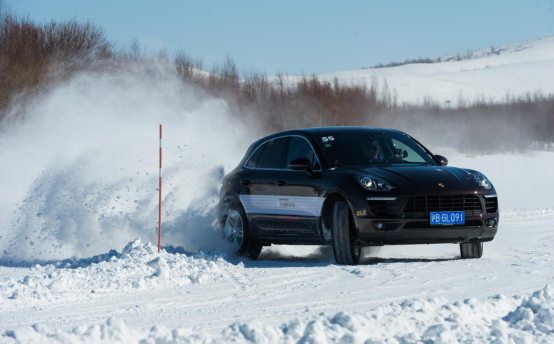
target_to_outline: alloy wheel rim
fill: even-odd
[[[239,251],[243,241],[244,233],[243,224],[242,219],[240,215],[237,211],[233,210],[228,214],[225,226],[225,236],[229,242],[233,243],[234,248],[235,252]]]

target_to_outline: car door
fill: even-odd
[[[305,171],[298,171],[287,168],[291,161],[298,158],[308,158],[312,163],[312,170],[317,171],[321,169],[319,162],[311,145],[307,139],[301,136],[291,136],[287,148],[284,168],[279,174],[278,178],[275,182],[276,207],[277,209],[276,222],[277,230],[282,231],[284,235],[297,233],[308,234],[317,234],[318,215],[319,217],[323,200],[321,197],[321,190],[318,186],[318,180],[315,176],[309,177]]]
[[[271,140],[264,143],[255,151],[247,161],[240,182],[240,198],[250,223],[251,230],[254,235],[266,231],[273,231],[275,228],[275,182],[278,177],[278,173],[284,163],[284,151],[288,138],[284,137]]]

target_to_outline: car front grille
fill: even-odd
[[[408,217],[416,218],[417,217],[428,216],[431,212],[446,211],[465,211],[465,215],[475,215],[482,212],[482,208],[481,203],[477,195],[445,195],[441,196],[419,196],[410,198],[405,204],[403,213]]]
[[[495,197],[486,197],[484,198],[485,208],[487,213],[496,213],[498,210],[498,199],[495,195]]]

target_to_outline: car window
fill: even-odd
[[[246,164],[249,167],[256,168],[257,166],[258,160],[263,150],[263,147],[259,147],[251,156]]]
[[[408,135],[393,133],[383,133],[368,131],[367,132],[360,131],[354,132],[326,133],[317,138],[317,143],[322,151],[325,158],[331,167],[382,164],[425,164],[436,165],[437,163],[431,156],[412,139]]]
[[[396,150],[395,154],[400,158],[407,162],[414,163],[426,163],[425,159],[421,156],[413,149],[404,143],[398,140],[394,139],[392,139],[393,146],[394,146]],[[406,153],[403,152],[405,151]]]
[[[283,159],[284,148],[287,138],[281,138],[266,142],[260,149],[263,149],[257,163],[257,168],[263,168],[280,169],[284,167],[282,165]]]
[[[300,158],[307,158],[312,164],[312,169],[318,169],[320,168],[315,157],[314,152],[311,146],[305,138],[299,137],[291,137],[288,149],[286,163],[284,168],[288,168],[289,163],[294,160]]]

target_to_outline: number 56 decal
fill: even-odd
[[[334,137],[332,136],[326,136],[328,137],[323,137],[321,138],[323,143],[324,142],[334,141]]]

